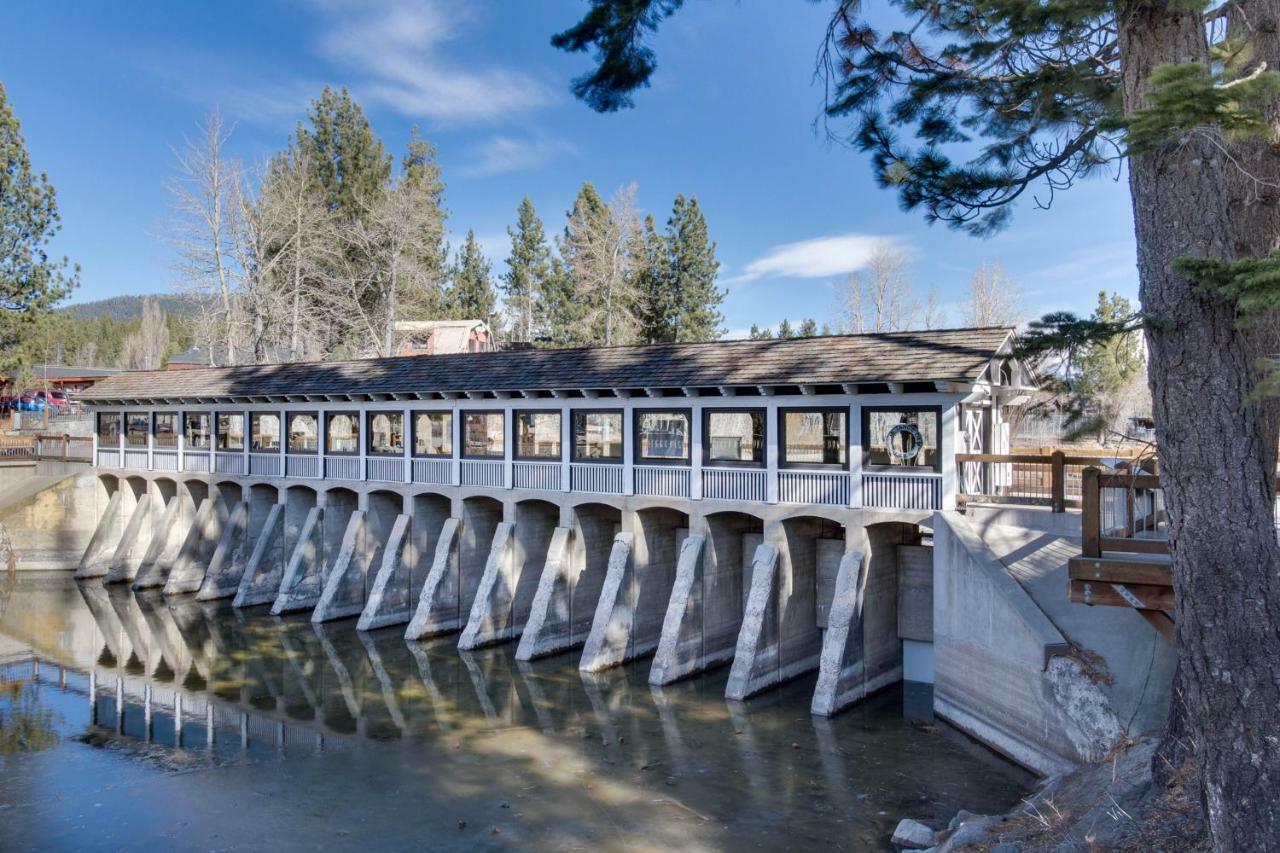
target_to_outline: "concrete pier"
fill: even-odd
[[[313,514],[309,513],[289,561],[280,589],[272,609],[273,615],[313,609],[320,600],[336,561],[341,555],[353,514],[359,511],[359,498],[356,492],[345,488],[334,488],[320,494]]]
[[[167,578],[149,577],[146,584],[135,583],[135,589],[162,585],[166,595],[196,592],[203,582],[204,575],[222,537],[222,531],[230,512],[229,502],[233,505],[239,497],[231,498],[231,489],[220,489],[212,493],[201,502],[197,509],[193,522]]]
[[[497,529],[503,518],[503,505],[493,498],[476,496],[461,499],[461,517],[451,518],[443,527],[430,570],[424,582],[415,613],[406,631],[406,639],[418,639],[461,630],[469,617],[489,558]]]
[[[140,584],[144,588],[161,584],[167,577],[179,555],[195,516],[196,504],[194,496],[198,494],[202,498],[208,492],[203,483],[183,482],[177,484],[165,501],[163,511],[153,532],[151,545],[132,579],[136,587]],[[161,488],[162,496],[166,490]]]
[[[624,533],[616,540],[590,633],[586,639],[579,669],[585,672],[597,672],[655,652],[660,639],[681,547],[688,534],[688,515],[667,508],[647,508],[623,517]],[[629,521],[633,529],[629,541],[622,538]]]
[[[102,491],[108,496],[105,508],[75,572],[76,579],[101,578],[108,574],[113,557],[121,542],[121,538],[137,500],[135,493],[122,478],[104,477],[99,480]]]
[[[410,497],[412,514],[396,521],[391,532],[367,602],[357,625],[358,630],[364,631],[410,622],[434,558],[435,550],[451,512],[451,500],[441,495],[425,494]]]

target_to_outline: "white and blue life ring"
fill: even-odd
[[[886,435],[886,445],[888,452],[892,458],[900,462],[908,462],[914,459],[920,452],[923,447],[923,437],[917,425],[910,423],[900,423],[892,427]],[[902,450],[898,448],[895,439],[900,435],[905,435],[909,438]]]

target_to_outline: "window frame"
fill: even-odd
[[[247,435],[249,452],[256,455],[269,455],[283,453],[285,442],[285,420],[281,412],[276,410],[265,410],[261,411],[250,411],[249,416]],[[275,415],[278,423],[277,446],[274,450],[254,447],[255,439],[257,432],[257,423],[261,417]]]
[[[114,418],[116,422],[116,434],[110,440],[112,446],[118,447],[124,435],[124,417],[123,412],[115,411],[117,412],[96,412],[95,435],[99,443],[99,447],[103,447],[104,436],[102,434],[102,423],[105,418]]]
[[[917,404],[905,404],[903,405],[878,405],[861,407],[861,434],[862,470],[875,473],[890,473],[910,475],[941,475],[943,464],[944,432],[941,405]],[[931,466],[912,466],[871,464],[869,460],[871,448],[870,441],[870,415],[874,412],[931,412],[935,415],[937,444],[935,465]]]
[[[545,462],[549,463],[563,461],[564,456],[563,439],[563,413],[560,409],[550,408],[542,409],[520,409],[512,411],[512,457],[514,461],[535,462]],[[520,418],[524,415],[554,415],[557,419],[557,428],[559,452],[553,456],[528,456],[520,454],[519,450],[520,424]]]
[[[289,411],[285,413],[284,432],[282,445],[286,455],[298,455],[307,456],[320,455],[322,448],[322,425],[318,410],[303,410],[299,411]],[[295,450],[290,446],[292,433],[291,427],[294,419],[298,417],[308,417],[314,418],[316,430],[316,450]]]
[[[147,449],[150,445],[149,439],[152,433],[153,425],[150,411],[127,411],[123,413],[122,433],[124,437],[124,445],[126,449]],[[133,443],[130,439],[130,418],[140,416],[145,419],[145,428],[143,432],[143,441],[140,445]]]
[[[323,440],[320,447],[325,457],[357,457],[361,455],[361,447],[363,423],[363,419],[360,415],[361,409],[340,409],[338,410],[328,410],[324,411],[323,434]],[[356,426],[355,446],[353,450],[347,451],[330,450],[329,445],[331,434],[330,423],[333,417],[344,416],[352,417]]]
[[[627,439],[626,410],[622,408],[575,408],[570,410],[570,458],[572,463],[579,464],[601,464],[620,465],[624,463],[625,457],[625,444]],[[613,415],[618,415],[620,427],[619,455],[615,457],[586,457],[578,455],[577,430],[576,418],[580,415],[584,418],[583,425],[585,429],[585,417],[592,414]]]
[[[690,466],[693,441],[692,428],[694,424],[691,407],[681,407],[665,408],[658,407],[654,408],[637,408],[633,410],[633,465],[658,466]],[[642,455],[641,446],[643,433],[639,425],[640,419],[647,414],[684,414],[689,428],[686,443],[686,453],[683,459],[667,457],[647,457]]]
[[[702,467],[733,467],[755,469],[764,469],[767,464],[769,435],[768,412],[767,407],[734,406],[736,407],[707,407],[703,409],[702,438],[703,450]],[[716,414],[752,414],[759,413],[762,426],[761,443],[761,458],[757,461],[735,460],[712,460],[711,451],[712,434],[710,429],[711,415]]]
[[[852,452],[851,437],[851,418],[848,406],[804,406],[782,407],[778,409],[777,425],[778,431],[778,470],[805,470],[844,471],[848,470]],[[843,438],[845,446],[845,461],[841,463],[809,462],[787,462],[787,441],[786,416],[790,413],[844,413],[845,426]]]
[[[242,411],[214,411],[213,416],[212,444],[214,452],[229,453],[244,453],[249,445],[246,418],[246,413]],[[223,448],[218,445],[222,434],[219,422],[223,415],[241,418],[241,443],[238,447],[230,448]]]
[[[419,409],[410,411],[410,452],[412,458],[425,459],[454,459],[454,419],[457,413],[452,409]],[[418,419],[419,415],[443,415],[448,417],[449,452],[441,454],[431,453],[417,453]]]
[[[512,437],[507,434],[505,413],[505,409],[465,409],[460,411],[461,418],[459,426],[459,442],[458,453],[460,459],[475,461],[500,461],[505,460],[507,446]],[[503,448],[501,453],[477,455],[466,453],[466,419],[468,415],[493,415],[498,414],[503,420]]]
[[[404,422],[404,411],[399,409],[371,409],[365,411],[364,428],[364,443],[366,455],[370,457],[387,459],[392,458],[403,458],[405,449],[403,445],[407,438]],[[398,415],[401,419],[401,433],[402,447],[397,451],[378,451],[373,448],[373,430],[371,425],[373,418],[380,415],[394,416]]]
[[[152,411],[150,427],[153,447],[164,451],[177,450],[179,445],[179,430],[182,425],[182,420],[179,412],[171,410],[164,411]],[[160,436],[157,430],[159,419],[165,416],[174,418],[174,428],[171,445],[160,445]]]
[[[214,413],[210,411],[183,411],[182,416],[182,431],[184,451],[203,453],[212,452],[214,444],[214,435],[216,423]],[[207,437],[205,446],[191,445],[190,440],[189,425],[192,420],[201,417],[207,418],[205,432]]]

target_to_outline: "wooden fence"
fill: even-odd
[[[985,503],[1035,505],[1049,506],[1053,512],[1064,512],[1069,508],[1080,508],[1082,501],[1082,474],[1087,467],[1103,465],[1105,460],[1115,458],[1089,455],[1069,455],[1060,449],[1047,453],[989,454],[955,454],[960,488],[956,504]]]
[[[0,435],[0,461],[47,460],[72,461],[91,461],[93,440],[89,437],[62,435]]]

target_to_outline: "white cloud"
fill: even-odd
[[[472,158],[460,167],[460,173],[467,176],[478,177],[528,170],[543,166],[559,156],[577,152],[575,147],[569,141],[538,137],[522,139],[499,134],[472,149]]]
[[[1047,282],[1071,282],[1137,280],[1136,261],[1136,250],[1132,241],[1118,241],[1081,249],[1071,253],[1065,260],[1035,272],[1034,277]]]
[[[499,67],[476,67],[441,54],[443,46],[458,37],[466,22],[464,8],[434,0],[385,0],[372,4],[320,0],[311,4],[324,15],[326,27],[318,42],[319,54],[360,75],[351,86],[364,98],[407,116],[454,123],[494,121],[545,106],[555,100],[551,88],[527,73]]]
[[[724,280],[728,283],[748,281],[764,277],[803,278],[820,278],[850,273],[865,266],[876,247],[885,243],[899,245],[897,238],[857,233],[816,238],[775,246],[762,256],[746,264],[740,275]]]

